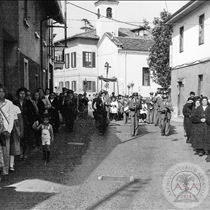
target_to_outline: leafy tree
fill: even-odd
[[[148,64],[151,72],[152,72],[152,78],[154,82],[155,82],[164,88],[168,88],[170,86],[171,82],[171,69],[169,65],[169,51],[171,42],[172,32],[172,26],[170,25],[165,24],[165,21],[172,15],[165,10],[162,10],[164,11],[160,13],[160,18],[156,17],[155,17],[153,22],[154,26],[152,30],[152,34],[154,43],[149,52]]]
[[[84,26],[79,29],[85,30],[85,32],[88,31],[90,31],[94,29],[94,27],[88,19],[83,18],[81,21],[83,21],[85,25],[86,26]]]

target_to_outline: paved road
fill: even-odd
[[[104,209],[102,210],[114,209],[136,210],[143,209],[176,209],[173,205],[168,202],[163,193],[162,186],[163,178],[167,170],[177,163],[182,162],[191,162],[198,165],[204,169],[210,179],[210,164],[205,162],[205,157],[201,157],[195,156],[193,151],[189,144],[186,144],[183,134],[182,122],[177,121],[173,121],[171,135],[167,137],[160,136],[159,128],[152,125],[141,124],[139,130],[139,136],[131,138],[129,133],[130,125],[124,125],[119,121],[111,123],[106,135],[100,137],[95,129],[93,120],[89,118],[87,121],[78,121],[72,134],[61,132],[56,138],[52,153],[52,159],[50,163],[45,165],[41,158],[41,150],[34,151],[29,160],[25,162],[17,163],[15,173],[11,175],[9,183],[0,183],[0,209],[7,210],[13,209],[60,210],[72,209],[85,210]],[[210,203],[209,194],[202,204],[194,209],[209,209]],[[131,176],[135,177],[135,180],[130,182],[125,180]],[[107,179],[98,180],[99,176],[107,176]]]

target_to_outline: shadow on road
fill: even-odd
[[[171,125],[170,128],[170,130],[169,135],[178,134],[178,132],[176,130],[176,126]]]
[[[99,208],[107,202],[112,199],[113,199],[118,196],[118,197],[122,197],[122,203],[120,203],[121,207],[121,209],[129,209],[125,207],[127,206],[129,201],[129,204],[132,198],[137,193],[146,185],[152,180],[150,179],[143,180],[139,179],[137,179],[132,182],[130,182],[124,185],[118,189],[104,197],[104,198],[100,200],[96,203],[92,205],[93,206],[87,208],[86,210],[93,210]]]
[[[28,210],[32,208],[38,204],[48,199],[52,196],[56,194],[54,193],[35,192],[18,192],[16,191],[16,187],[4,187],[0,189],[0,209],[3,210]]]

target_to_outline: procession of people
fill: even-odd
[[[130,137],[138,136],[142,123],[147,124],[152,124],[159,127],[161,136],[166,136],[170,135],[170,124],[173,108],[169,92],[157,90],[157,93],[150,92],[148,97],[142,97],[139,93],[135,92],[130,96],[126,95],[115,95],[114,91],[109,97],[108,92],[103,90],[91,97],[87,97],[87,93],[78,94],[71,90],[64,88],[59,95],[47,89],[38,88],[33,94],[24,87],[19,88],[14,96],[7,92],[6,88],[0,84],[0,164],[1,180],[7,179],[9,173],[14,171],[15,161],[26,161],[31,151],[36,147],[41,147],[43,152],[42,158],[46,163],[50,161],[51,150],[50,148],[56,134],[62,130],[62,132],[74,132],[74,123],[76,119],[87,120],[88,113],[92,112],[96,127],[100,135],[104,135],[110,122],[121,121],[123,125],[130,123]],[[210,107],[207,97],[196,97],[194,92],[191,92],[189,97],[183,108],[184,122],[184,127],[187,143],[191,143],[196,155],[202,156],[207,155],[206,161],[210,163],[210,142],[207,140],[210,133]]]

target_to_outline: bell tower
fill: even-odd
[[[98,0],[95,4],[97,16],[96,25],[96,33],[100,38],[102,37],[104,33],[108,32],[113,33],[114,36],[118,36],[118,22],[117,22],[112,19],[117,19],[117,12],[119,1],[117,0]]]

